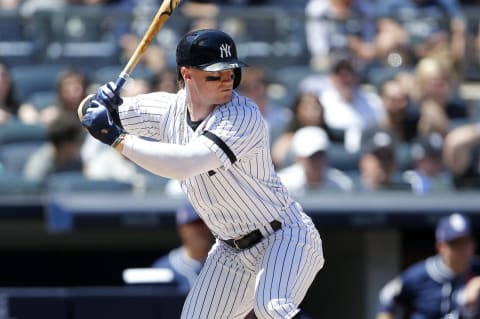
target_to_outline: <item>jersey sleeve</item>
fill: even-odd
[[[130,133],[139,136],[155,139],[161,141],[165,141],[165,132],[169,119],[175,116],[175,106],[177,102],[177,95],[164,92],[153,92],[155,93],[144,94],[133,97],[127,97],[123,98],[123,103],[119,107],[119,113],[122,124],[125,130]]]
[[[227,169],[233,164],[240,159],[252,156],[265,145],[265,141],[268,133],[262,116],[257,106],[250,100],[241,96],[235,95],[231,102],[221,106],[215,111],[212,117],[208,122],[202,135],[198,138],[217,155],[222,163],[224,168]]]
[[[397,314],[402,313],[410,305],[412,297],[412,288],[411,275],[408,271],[401,274],[389,282],[384,286],[380,292],[379,301],[378,312],[385,312],[393,314]]]

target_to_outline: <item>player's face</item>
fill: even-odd
[[[462,273],[467,270],[475,251],[475,244],[474,239],[470,236],[464,236],[446,243],[438,243],[437,247],[440,254],[443,258],[446,264],[456,273]]]
[[[230,101],[232,94],[233,88],[234,74],[234,70],[225,70],[214,72],[209,72],[192,68],[188,70],[189,77],[187,81],[191,92],[199,96],[201,96],[204,101],[209,104],[222,104]]]
[[[197,221],[179,226],[178,230],[181,237],[184,245],[189,246],[191,254],[195,254],[198,258],[204,259],[214,242],[214,238],[211,232],[202,220],[197,220]]]

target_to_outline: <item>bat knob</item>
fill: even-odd
[[[77,114],[80,121],[82,121],[85,114],[86,113],[90,103],[91,98],[95,95],[94,94],[90,94],[82,100],[77,109]]]

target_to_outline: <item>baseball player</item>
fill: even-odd
[[[480,319],[480,260],[474,256],[475,246],[472,226],[468,217],[457,213],[441,218],[436,229],[436,246],[438,254],[421,261],[411,266],[394,279],[385,285],[381,291],[378,313],[376,319],[410,318],[415,319]]]
[[[94,137],[116,149],[138,165],[164,177],[177,179],[190,202],[215,236],[216,240],[202,269],[186,299],[181,318],[187,319],[243,319],[253,309],[256,318],[308,318],[298,307],[318,272],[324,263],[321,237],[311,219],[303,212],[302,208],[289,194],[275,173],[270,154],[267,128],[257,105],[251,100],[238,94],[233,90],[240,84],[242,67],[247,66],[237,58],[236,46],[230,36],[218,30],[205,29],[187,33],[178,43],[176,53],[178,76],[181,89],[175,94],[159,92],[121,99],[116,93],[113,81],[101,87],[96,95],[89,96],[79,108],[85,111],[82,123]]]

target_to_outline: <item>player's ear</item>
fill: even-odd
[[[181,75],[184,80],[191,79],[191,73],[189,68],[182,66],[180,70]]]

